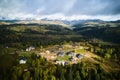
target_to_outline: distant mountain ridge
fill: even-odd
[[[0,23],[4,23],[5,21],[5,23],[14,24],[46,24],[59,25],[63,26],[68,27],[69,25],[59,21],[55,21],[51,20],[52,21],[46,20],[0,20]]]
[[[120,20],[112,21],[106,21],[98,19],[92,19],[80,20],[82,19],[76,20],[68,20],[54,19],[55,20],[51,19],[45,18],[39,20],[31,19],[33,18],[28,18],[24,20],[15,19],[11,20],[3,18],[1,20],[0,18],[0,22],[3,21],[8,22],[12,22],[25,21],[55,21],[64,22],[65,24],[74,25],[80,23],[93,22],[111,22],[116,23],[120,22]]]
[[[116,21],[110,21],[94,20],[84,20],[72,21],[68,21],[64,22],[66,21],[50,20],[1,20],[0,23],[0,27],[1,31],[3,27],[3,29],[6,27],[10,27],[10,30],[17,32],[37,34],[42,34],[40,35],[46,34],[57,35],[55,34],[60,35],[72,35],[76,36],[80,35],[81,37],[81,35],[87,38],[97,38],[107,41],[115,43],[120,43],[119,40],[120,42],[120,20]],[[66,23],[66,22],[70,22],[75,23],[71,25]],[[14,27],[11,27],[12,26]]]
[[[120,20],[112,21],[105,21],[98,19],[93,19],[89,20],[91,19],[87,20],[74,20],[70,21],[66,20],[52,20],[45,18],[46,19],[36,20],[30,20],[32,19],[28,20],[30,19],[26,20],[0,20],[0,25],[3,24],[39,24],[37,25],[42,24],[46,24],[59,25],[67,27],[73,26],[74,27],[94,27],[99,25],[100,26],[112,26],[110,25],[115,26],[111,23],[117,24],[117,26],[120,25]]]

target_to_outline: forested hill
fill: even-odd
[[[46,24],[31,22],[30,20],[30,23],[22,21],[1,21],[0,24],[0,76],[0,80],[120,80],[120,75],[119,77],[120,71],[119,67],[120,65],[120,30],[119,23],[107,22],[106,24],[93,22],[86,23],[82,24],[82,27],[77,24],[79,26],[69,26],[60,25],[59,22],[55,24],[50,24],[44,23]],[[76,54],[80,54],[84,57],[82,59],[78,59],[67,56],[68,52],[68,51],[72,52]],[[66,61],[71,62],[65,66],[57,64],[54,64],[57,59]],[[27,60],[26,64],[20,64],[19,62],[21,58],[25,59]],[[46,59],[52,58],[52,55],[56,56],[56,60],[51,61]],[[63,57],[58,56],[59,51],[65,53]],[[27,49],[32,46],[33,50],[29,51]],[[79,62],[72,62],[71,59],[75,59]]]
[[[0,20],[0,25],[4,25],[8,24],[6,25],[16,24],[21,25],[19,24],[30,25],[59,25],[64,27],[71,28],[70,25],[64,23],[60,21],[50,20]]]
[[[71,26],[64,23],[60,21],[33,21],[35,20],[29,21],[22,21],[15,20],[11,21],[0,21],[0,28],[2,35],[1,33],[0,35],[3,36],[4,36],[4,34],[7,29],[7,33],[10,33],[10,34],[14,32],[18,34],[19,33],[21,33],[25,35],[25,33],[34,34],[49,35],[47,34],[52,35],[65,35],[74,36],[74,38],[71,39],[75,39],[75,35],[76,36],[83,36],[85,38],[94,39],[92,38],[97,38],[107,42],[118,43],[120,43],[120,24],[119,20],[117,21],[109,21],[93,20],[89,20],[85,21],[72,25]],[[76,41],[78,41],[80,37],[77,37]],[[5,38],[3,37],[0,39]],[[3,34],[2,32],[4,32]],[[21,36],[23,36],[22,34]]]
[[[90,20],[92,21],[86,21],[85,23],[85,21],[81,23],[76,24],[72,25],[74,26],[74,29],[73,29],[76,34],[80,34],[89,38],[96,38],[101,39],[105,41],[116,43],[120,43],[120,24],[119,20],[117,21],[102,21],[98,20],[94,21]]]
[[[119,43],[120,45],[120,27],[106,27],[102,28],[98,27],[78,27],[80,28],[75,28],[74,31],[77,35],[80,34],[87,37],[88,38],[96,38],[101,39],[108,42]]]
[[[120,20],[114,21],[108,21],[94,20],[85,20],[81,22],[78,22],[72,25],[76,28],[77,26],[77,28],[80,27],[119,27],[120,25]]]

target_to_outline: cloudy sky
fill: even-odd
[[[120,19],[120,0],[0,0],[0,19],[6,18],[7,19],[28,19],[30,18],[39,20],[40,19],[44,18],[55,19],[70,20],[87,19],[94,19],[111,20],[116,20]]]

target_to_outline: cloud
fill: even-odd
[[[90,1],[86,0],[77,0],[75,4],[69,13],[71,13],[71,15],[74,14],[81,14],[96,15],[107,15],[110,14],[108,15],[120,14],[120,1],[118,0],[88,0]]]
[[[37,14],[42,13],[45,9],[45,7],[40,7],[42,8],[38,8],[36,11]]]
[[[69,5],[65,4],[63,7],[63,11],[66,13],[70,11],[70,10],[75,4],[77,0],[70,0],[69,3]],[[67,2],[66,1],[66,3],[67,3]]]
[[[44,18],[52,19],[55,20],[53,19],[67,20],[71,21],[72,20],[81,20],[94,19],[99,19],[107,21],[116,20],[120,19],[120,15],[114,15],[116,16],[109,15],[105,16],[107,15],[103,16],[105,15],[96,15],[98,16],[90,15],[76,15],[68,16],[70,15],[67,16],[61,13],[55,13],[57,14],[45,15],[41,17],[40,16],[36,18],[38,18],[38,20]]]
[[[72,15],[72,16],[61,14],[63,13],[58,13],[46,15],[41,15],[27,14],[19,13],[17,14],[13,16],[14,15],[9,15],[9,19],[17,19],[21,20],[28,19],[34,19],[38,20],[46,18],[52,20],[60,19],[61,20],[70,20],[68,21],[75,20],[81,20],[94,19],[99,19],[107,21],[116,20],[120,19],[120,15],[116,15],[112,16],[113,15],[106,15],[108,16],[104,15],[106,16],[100,15],[95,16],[93,15]]]
[[[45,17],[53,19],[59,18],[60,19],[71,19],[69,20],[76,19],[89,19],[96,18],[106,20],[110,20],[120,19],[120,0],[33,0],[35,1],[31,0],[0,0],[0,15],[1,19],[3,17],[11,19],[15,19],[16,18],[20,19],[31,18],[40,19]]]
[[[23,5],[24,7],[24,3],[21,2],[21,0],[1,0],[0,3],[0,16],[7,17],[9,17],[9,15],[13,15],[13,17],[15,13],[16,14],[20,12],[22,12],[24,13],[23,9],[24,11]],[[18,5],[18,3],[19,3],[19,4]]]

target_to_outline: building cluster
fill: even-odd
[[[66,53],[64,52],[59,52],[58,51],[57,56],[61,57],[65,57],[65,55],[67,55],[69,59],[69,61],[67,62],[64,60],[61,61],[61,60],[56,59],[55,62],[56,64],[60,64],[65,65],[70,61],[71,62],[77,62],[75,61],[81,59],[85,56],[82,54],[77,54],[71,51]]]
[[[63,51],[63,46],[59,45],[57,46],[58,50],[47,50],[43,52],[41,52],[40,51],[39,56],[46,58],[46,60],[51,61],[52,61],[56,64],[60,64],[64,66],[65,65],[69,64],[70,63],[74,63],[78,61],[79,60],[84,57],[84,55],[79,53],[78,54],[73,51],[69,51],[67,52]],[[21,57],[21,59],[19,61],[20,64],[25,64],[27,60],[27,58],[23,57]],[[33,46],[29,46],[31,47],[26,48],[26,52],[27,51],[35,50],[35,47]],[[77,43],[75,43],[71,46],[78,46]],[[64,60],[64,59],[67,55],[67,60]],[[62,60],[58,59],[60,58],[64,58]]]

